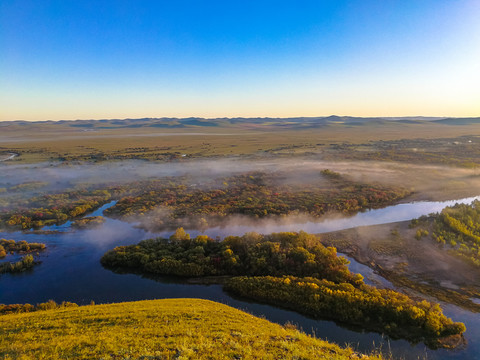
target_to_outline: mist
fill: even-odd
[[[80,184],[104,184],[121,183],[167,177],[189,176],[195,179],[199,183],[221,177],[255,171],[270,173],[277,172],[283,174],[278,180],[289,184],[294,183],[300,184],[313,182],[319,180],[319,171],[329,169],[348,176],[356,181],[375,182],[394,184],[412,185],[418,183],[419,179],[427,183],[440,180],[459,180],[463,181],[480,178],[479,172],[475,170],[441,166],[429,166],[413,164],[368,161],[348,162],[339,162],[327,161],[305,158],[261,160],[247,160],[234,157],[210,160],[186,160],[166,163],[140,160],[131,160],[96,163],[60,163],[56,162],[29,164],[0,164],[0,184],[12,186],[29,182],[39,181],[51,183],[60,188],[65,185]]]
[[[194,235],[203,234],[208,235],[214,238],[218,236],[223,237],[230,235],[240,236],[248,232],[258,232],[263,234],[267,234],[277,232],[293,232],[304,231],[308,233],[312,233],[319,234],[360,227],[407,221],[417,218],[421,216],[439,212],[444,208],[448,206],[452,206],[458,203],[469,204],[475,200],[480,200],[480,196],[466,198],[448,201],[431,202],[429,201],[394,205],[379,209],[373,209],[350,216],[338,213],[330,213],[320,219],[312,217],[306,214],[285,216],[253,220],[245,216],[230,216],[221,225],[203,230],[196,230],[192,229],[187,231]]]
[[[480,177],[476,170],[441,166],[428,166],[413,164],[365,161],[361,162],[336,162],[310,158],[268,159],[249,160],[232,157],[212,160],[193,160],[187,159],[169,163],[138,160],[118,161],[95,163],[60,163],[56,162],[29,164],[0,163],[0,204],[4,209],[14,207],[17,199],[28,199],[38,195],[82,188],[99,188],[136,182],[159,179],[171,179],[185,184],[193,189],[207,189],[218,188],[228,192],[228,184],[223,181],[230,176],[255,172],[270,174],[269,180],[276,186],[288,185],[291,191],[302,191],[305,185],[323,186],[328,184],[328,180],[321,174],[322,170],[328,169],[339,173],[355,182],[401,186],[415,193],[401,202],[408,202],[417,200],[448,200],[466,198],[480,194]],[[273,217],[263,221],[263,228],[278,228],[278,223],[285,227],[285,231],[292,231],[296,228],[287,224],[306,224],[300,228],[310,232],[308,224],[318,223],[319,219],[306,214],[297,214],[290,217]],[[133,222],[139,222],[148,229],[169,216],[171,210],[165,207],[157,207],[142,216],[131,216],[124,219]],[[238,225],[239,229],[252,219],[245,216],[228,216],[222,222],[231,229]],[[15,189],[16,185],[38,183],[38,188],[30,189]],[[133,191],[142,192],[141,183],[139,189],[132,185]],[[182,220],[188,229],[188,213],[186,218]],[[350,216],[346,218],[349,223],[356,224]],[[338,216],[345,218],[344,214],[336,215],[328,214],[329,217]],[[358,225],[364,224],[360,219]]]

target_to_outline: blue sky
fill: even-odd
[[[41,120],[178,116],[228,117],[241,116],[320,116],[324,115],[385,116],[426,115],[437,116],[480,116],[480,2],[476,0],[332,1],[129,1],[115,0],[95,1],[1,0],[0,8],[0,120]]]

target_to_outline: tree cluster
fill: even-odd
[[[412,341],[429,340],[463,333],[466,329],[463,323],[454,322],[443,314],[439,305],[424,301],[415,301],[406,295],[391,290],[374,288],[365,284],[361,284],[356,286],[348,283],[337,283],[322,279],[310,277],[298,277],[288,276],[280,277],[264,276],[262,277],[235,277],[228,280],[225,285],[226,290],[247,298],[292,309],[310,316],[321,318],[327,318],[349,324],[359,325],[363,328],[381,331],[395,338],[405,338]],[[431,345],[436,345],[434,340]]]
[[[469,204],[456,204],[453,206],[444,208],[439,214],[435,214],[430,217],[422,217],[412,221],[412,227],[419,226],[417,233],[422,232],[423,235],[428,235],[428,229],[431,229],[432,236],[438,243],[447,248],[450,253],[476,266],[480,266],[480,201],[476,200]]]
[[[228,236],[222,241],[217,241],[204,235],[200,235],[192,239],[181,227],[168,239],[159,238],[141,241],[138,245],[123,246],[117,247],[105,254],[101,260],[102,264],[111,268],[122,267],[131,268],[150,273],[191,277],[198,276],[225,275],[245,275],[254,276],[269,275],[280,276],[284,275],[311,276],[328,279],[332,281],[353,283],[362,282],[362,276],[351,274],[347,267],[348,261],[343,257],[338,257],[335,248],[323,246],[314,235],[303,232],[295,233],[291,232],[275,233],[268,235],[263,235],[255,233],[248,233],[242,236]]]
[[[26,271],[32,269],[36,263],[32,255],[27,255],[22,257],[19,261],[15,262],[10,262],[0,263],[0,274],[5,273],[17,273]]]
[[[45,250],[46,246],[42,243],[30,243],[26,241],[22,240],[17,242],[14,240],[0,239],[0,259],[5,257],[9,253],[14,253],[25,254],[35,252],[39,252]]]

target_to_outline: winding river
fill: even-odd
[[[429,350],[422,344],[413,345],[404,340],[392,340],[372,332],[365,332],[340,326],[331,321],[314,320],[293,312],[266,305],[241,300],[224,293],[220,285],[192,285],[167,277],[149,278],[133,274],[120,274],[104,269],[99,261],[104,252],[115,246],[131,244],[150,237],[169,236],[171,232],[153,234],[137,228],[132,224],[108,218],[105,223],[98,228],[73,231],[69,222],[59,226],[46,227],[41,230],[56,230],[56,233],[21,232],[0,233],[1,238],[47,243],[48,249],[38,257],[43,263],[28,273],[0,275],[0,303],[37,303],[52,299],[58,302],[70,301],[85,305],[93,300],[97,303],[103,303],[164,298],[202,298],[224,303],[281,324],[288,322],[296,324],[306,332],[342,345],[348,344],[359,351],[367,352],[375,348],[405,359],[480,359],[480,315],[449,304],[441,304],[446,315],[467,325],[466,337],[468,344],[465,348],[457,350]],[[319,222],[290,223],[284,224],[263,222],[247,225],[233,225],[211,228],[201,232],[213,237],[231,235],[241,235],[249,231],[264,233],[302,230],[313,233],[321,233],[364,225],[371,225],[408,220],[440,210],[456,203],[469,203],[480,197],[473,197],[454,201],[440,202],[416,202],[367,211],[348,218],[329,219]],[[394,286],[376,274],[369,268],[349,258],[351,270],[363,274],[367,280],[389,287]],[[111,201],[88,216],[102,215],[104,210],[116,204]],[[190,231],[193,236],[199,231]]]

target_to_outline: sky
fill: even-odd
[[[480,116],[480,0],[329,0],[303,1],[137,0],[40,0],[0,0],[0,120],[42,120],[165,117],[276,117],[341,115],[362,116]]]

